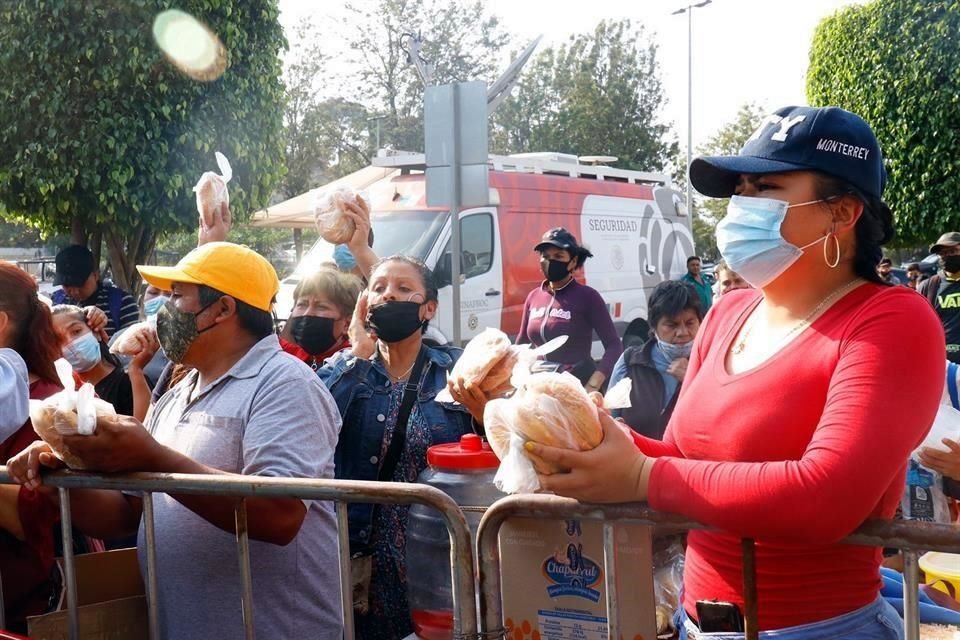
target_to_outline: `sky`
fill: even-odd
[[[805,77],[812,34],[821,19],[850,4],[861,4],[863,0],[713,0],[712,4],[692,10],[693,117],[693,148],[708,140],[719,128],[732,120],[741,105],[753,102],[771,111],[786,105],[805,104]],[[659,45],[660,67],[667,100],[662,119],[672,125],[682,148],[686,148],[688,103],[688,15],[670,15],[673,11],[688,4],[682,0],[648,0],[627,2],[623,0],[485,0],[487,11],[500,17],[505,28],[522,43],[544,34],[542,46],[564,41],[569,35],[589,30],[601,19],[628,18],[642,23]],[[280,0],[281,19],[286,29],[308,14],[326,15],[343,3],[333,0]],[[377,0],[353,0],[358,4]],[[601,148],[590,153],[604,153]]]

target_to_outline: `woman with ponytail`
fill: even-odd
[[[9,630],[25,632],[25,616],[45,613],[56,601],[59,591],[54,562],[54,529],[60,515],[56,504],[47,494],[28,490],[18,485],[0,485],[0,575],[2,579],[3,599]],[[0,262],[0,317],[5,317],[4,343],[0,345],[16,352],[26,364],[30,399],[42,400],[62,389],[54,363],[60,356],[60,339],[54,329],[50,310],[38,297],[37,286],[32,277],[12,264]],[[28,419],[18,430],[0,443],[0,461],[6,461],[38,439]]]
[[[677,615],[681,638],[705,638],[735,626],[744,610],[742,538],[755,540],[759,636],[781,640],[903,638],[903,625],[896,611],[879,596],[881,549],[838,543],[870,518],[892,519],[902,494],[908,457],[923,439],[935,416],[944,384],[942,327],[925,300],[906,288],[882,284],[876,272],[881,246],[893,236],[891,211],[881,200],[886,178],[880,147],[869,125],[858,116],[838,108],[786,107],[765,119],[737,156],[697,158],[690,166],[691,185],[708,197],[731,197],[726,216],[717,225],[717,245],[726,263],[756,289],[729,292],[710,310],[695,341],[680,395],[662,441],[631,435],[604,416],[605,438],[599,447],[583,454],[533,445],[532,453],[571,472],[541,477],[542,489],[592,502],[648,501],[654,509],[681,514],[710,526],[710,530],[690,531],[685,561],[683,599]],[[891,372],[911,372],[911,392],[905,395]],[[908,325],[915,329],[909,349],[902,346],[901,329]],[[721,633],[723,639],[742,637],[737,633]]]

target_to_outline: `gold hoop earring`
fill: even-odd
[[[841,252],[839,240],[836,234],[830,231],[825,239],[823,247],[824,259],[827,266],[832,269],[838,267],[841,257]],[[828,242],[832,237],[835,247],[836,259],[831,262],[827,256],[827,246]]]

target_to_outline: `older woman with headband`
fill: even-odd
[[[782,640],[902,638],[902,623],[896,611],[879,596],[881,549],[839,544],[868,518],[892,518],[903,490],[907,459],[929,430],[943,390],[943,331],[926,300],[905,288],[883,284],[875,271],[883,245],[893,234],[891,210],[880,200],[887,179],[878,142],[866,121],[840,108],[787,107],[766,118],[737,156],[697,158],[690,167],[691,184],[707,197],[733,197],[717,229],[718,248],[728,264],[756,289],[728,292],[715,304],[695,342],[682,391],[662,442],[627,433],[604,415],[605,439],[596,450],[578,454],[531,444],[534,453],[572,471],[542,478],[544,489],[594,502],[648,501],[655,509],[683,514],[713,528],[689,533],[681,608],[681,638],[738,638],[740,633],[723,633],[723,621],[736,625],[743,609],[741,538],[755,539],[760,637]],[[915,383],[906,397],[889,372],[910,371]],[[909,349],[902,348],[899,330],[908,325],[917,328]]]

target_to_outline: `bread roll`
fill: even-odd
[[[497,361],[480,383],[480,388],[488,398],[497,398],[513,390],[513,386],[511,383],[511,378],[513,371],[519,360],[516,350],[510,348],[504,357]]]
[[[42,401],[30,400],[30,418],[34,430],[51,448],[56,456],[65,462],[69,468],[82,470],[86,468],[81,459],[74,455],[63,442],[64,435],[81,435],[80,417],[77,411],[78,398],[82,411],[89,412],[90,428],[89,434],[94,432],[96,416],[115,415],[115,410],[111,404],[93,396],[93,387],[88,383],[81,386],[80,392],[62,391]]]
[[[339,189],[330,193],[320,194],[314,208],[315,223],[322,238],[332,244],[347,244],[357,230],[354,222],[344,211],[346,202],[353,202],[358,205],[363,215],[369,220],[369,205],[364,198],[348,189]]]
[[[482,385],[491,370],[511,352],[511,342],[504,332],[491,328],[487,328],[470,340],[451,372],[451,377],[455,379],[461,377],[465,383],[473,385]],[[502,376],[498,375],[501,379],[495,382],[496,386],[503,383]]]
[[[595,448],[602,442],[603,434],[596,406],[575,377],[567,373],[544,372],[531,375],[523,386],[509,399],[494,400],[488,403],[484,415],[484,424],[490,446],[501,460],[508,454],[511,433],[516,433],[525,441],[530,441],[553,447],[585,451]],[[562,471],[559,467],[533,460],[538,472],[546,474]]]

